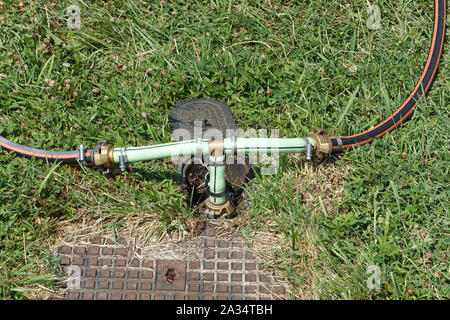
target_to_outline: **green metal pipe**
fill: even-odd
[[[238,138],[234,140],[227,137],[224,141],[224,150],[225,154],[242,153],[301,153],[306,152],[306,148],[307,144],[305,140],[309,142],[314,149],[314,141],[310,138]],[[133,162],[160,159],[174,156],[195,155],[201,149],[202,154],[210,154],[208,140],[204,139],[199,142],[192,140],[155,145],[151,146],[135,147],[126,148],[127,162]],[[121,148],[115,148],[113,153],[114,163],[120,163]]]
[[[225,170],[225,156],[223,155],[221,156],[210,156],[209,171],[209,179],[210,201],[214,203],[220,204],[226,202],[226,197],[225,193],[226,189]]]
[[[188,140],[186,141],[169,143],[150,146],[136,147],[132,147],[126,148],[126,154],[128,162],[134,162],[143,161],[166,158],[172,156],[176,156],[193,155],[197,153],[197,147],[198,145],[196,140]],[[208,140],[202,140],[199,144],[203,154],[209,154]],[[121,148],[115,148],[113,153],[114,163],[120,163],[120,158]]]
[[[314,141],[310,138],[237,138],[234,144],[233,139],[227,138],[224,141],[225,154],[231,154],[235,152],[240,153],[301,153],[306,151],[306,143],[305,139],[307,139],[311,145],[311,147],[314,147]]]

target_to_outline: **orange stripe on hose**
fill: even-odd
[[[435,19],[433,36],[432,43],[430,51],[426,65],[420,79],[417,84],[415,88],[411,94],[402,105],[401,107],[394,112],[394,114],[376,126],[369,129],[361,133],[349,136],[340,136],[340,138],[351,138],[357,136],[362,135],[375,129],[382,125],[393,118],[406,104],[414,95],[420,87],[421,84],[431,62],[431,59],[435,51],[434,48],[436,42],[437,36],[437,32],[439,17],[439,7],[438,0],[435,0]],[[430,80],[424,90],[419,99],[423,97],[426,93],[431,85],[436,73],[438,66],[439,59],[441,55],[443,46],[443,39],[445,35],[445,22],[444,23],[441,44],[439,49],[438,60],[433,70]],[[389,128],[385,131],[376,136],[377,138],[382,136],[386,133],[391,131],[404,121],[410,115],[417,105],[416,102],[411,109],[403,116],[401,120],[395,123]],[[347,148],[358,145],[362,145],[372,141],[374,139],[372,138],[350,145],[340,146],[343,148]],[[444,22],[446,18],[446,1],[444,0],[444,14],[443,18]],[[334,151],[335,150],[339,149],[339,146],[333,146]]]
[[[420,87],[423,80],[428,70],[434,52],[434,48],[436,41],[439,16],[439,7],[438,0],[435,0],[435,18],[433,36],[431,47],[425,67],[423,72],[420,78],[413,91],[410,95],[405,101],[400,108],[399,108],[389,117],[382,122],[375,126],[361,133],[349,136],[339,136],[342,138],[350,138],[362,135],[371,131],[381,126],[398,114],[407,103],[415,94]],[[438,64],[436,64],[431,78],[427,86],[422,94],[419,99],[426,93],[430,86],[436,72]],[[404,116],[400,121],[383,133],[376,137],[379,137],[392,130],[406,118]],[[353,144],[350,146],[364,144],[371,141],[367,140],[357,144]],[[415,103],[408,114],[416,107]],[[440,47],[440,54],[442,50],[443,40]],[[444,11],[444,21],[445,19],[445,9]],[[337,147],[332,147],[337,150]],[[444,2],[444,8],[445,6],[445,0]],[[343,148],[346,146],[342,146]],[[444,27],[445,30],[445,24]],[[444,37],[444,31],[443,34]]]
[[[63,159],[74,158],[78,157],[78,153],[68,154],[70,155],[50,155],[32,152],[26,151],[19,148],[14,147],[4,143],[0,142],[0,145],[6,149],[31,156],[46,158],[59,159]],[[86,152],[84,156],[90,156],[90,152]]]

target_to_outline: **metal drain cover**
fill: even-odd
[[[137,247],[133,239],[121,239],[116,242],[106,238],[94,236],[81,243],[65,244],[57,248],[54,253],[60,264],[63,288],[51,296],[51,299],[82,300],[174,300],[178,299],[195,300],[287,299],[287,280],[280,275],[274,274],[273,270],[267,269],[258,254],[259,250],[237,235],[221,235],[212,227],[206,227],[199,236],[192,239],[170,244],[159,243],[147,246]]]
[[[221,131],[225,139],[226,135],[226,130],[237,130],[230,108],[225,103],[213,99],[205,98],[197,98],[195,99],[188,99],[177,102],[174,107],[170,109],[171,115],[169,119],[171,123],[173,132],[176,130],[181,128],[189,131],[191,135],[191,139],[194,139],[194,131],[195,123],[201,123],[202,129],[202,133],[209,129],[217,129]]]

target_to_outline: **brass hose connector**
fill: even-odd
[[[114,161],[113,154],[114,148],[112,144],[109,144],[107,140],[101,140],[94,150],[94,164],[99,167],[104,167],[102,168],[110,169],[114,167]]]
[[[331,139],[326,135],[324,130],[319,128],[315,128],[310,134],[309,137],[313,139],[314,141],[314,149],[312,155],[312,160],[317,163],[319,163],[325,158],[332,152],[332,146]]]
[[[224,141],[222,140],[212,140],[208,142],[209,152],[210,150],[210,155],[214,157],[219,157],[223,155],[224,151]]]
[[[213,203],[209,198],[199,205],[199,208],[200,212],[204,213],[206,217],[211,219],[216,218],[226,217],[230,218],[234,216],[235,212],[235,208],[231,202],[227,200],[224,202],[219,204],[217,203]]]

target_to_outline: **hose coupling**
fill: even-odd
[[[94,164],[99,168],[102,173],[108,173],[110,169],[114,167],[114,161],[113,154],[114,148],[112,144],[111,144],[106,140],[101,140],[97,145],[94,150]]]
[[[209,198],[204,201],[204,202],[200,204],[199,209],[206,217],[210,219],[219,218],[226,218],[224,217],[231,218],[235,213],[235,208],[231,202],[227,200],[225,202],[221,203],[215,203],[210,200],[210,198]]]
[[[312,155],[312,160],[317,163],[319,163],[329,155],[332,151],[332,146],[331,139],[326,135],[324,130],[320,128],[316,128],[310,133],[309,137],[313,139],[314,141],[314,149]]]

